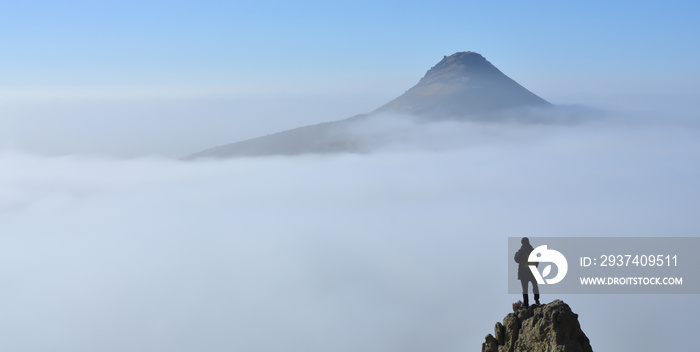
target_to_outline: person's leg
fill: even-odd
[[[539,296],[540,298],[539,292],[538,285],[536,281],[537,280],[532,280],[533,291],[534,295],[535,304],[540,305]]]
[[[529,306],[528,291],[528,280],[522,279],[524,280],[520,280],[521,282],[522,289],[523,295],[523,305],[524,307],[528,307]]]

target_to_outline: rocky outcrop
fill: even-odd
[[[501,323],[496,323],[494,335],[488,333],[482,346],[482,352],[592,352],[589,340],[580,328],[577,314],[573,313],[569,306],[561,300],[556,300],[548,304],[518,309],[516,312],[508,314]]]

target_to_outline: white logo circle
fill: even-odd
[[[528,258],[528,265],[538,284],[555,284],[561,281],[565,277],[568,270],[568,263],[565,257],[559,252],[555,250],[547,249],[547,245],[543,245],[535,248],[530,254]],[[555,277],[548,279],[543,279],[551,273],[552,266],[548,264],[540,275],[535,263],[544,262],[553,263],[557,268],[557,274]]]

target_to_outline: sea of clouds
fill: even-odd
[[[515,270],[506,246],[508,236],[699,236],[700,180],[700,128],[687,120],[597,117],[593,122],[574,124],[493,124],[442,122],[428,126],[390,119],[377,122],[403,131],[368,153],[183,161],[150,153],[137,157],[103,153],[42,153],[9,146],[0,153],[0,300],[0,351],[349,351],[474,351],[520,297],[507,294],[507,270]],[[692,350],[698,308],[695,296],[641,295],[568,295],[553,297],[543,294],[545,303],[559,297],[570,304],[595,350]],[[382,126],[363,126],[371,131],[387,131]]]

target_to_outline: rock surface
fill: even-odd
[[[501,323],[496,323],[494,335],[488,333],[482,346],[482,352],[593,352],[589,340],[580,328],[577,314],[573,313],[569,306],[561,300],[556,300],[548,304],[518,309],[517,312],[508,314]]]

